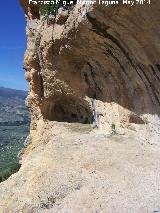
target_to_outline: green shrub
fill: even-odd
[[[18,163],[14,163],[16,164],[11,165],[11,167],[1,172],[0,173],[0,182],[4,181],[10,177],[10,176],[18,171],[19,171],[21,165]]]
[[[116,126],[113,122],[111,126],[112,132],[112,134],[116,134]]]
[[[58,1],[54,0],[54,4],[47,4],[43,5],[41,9],[42,15],[44,15],[46,17],[50,16],[48,15],[52,15],[56,16],[59,8],[62,7],[68,8],[68,7],[72,5],[70,4],[71,2],[70,0],[60,0]],[[72,4],[76,4],[77,1],[75,0],[73,0],[72,3]]]
[[[50,15],[56,15],[58,11],[58,6],[59,8],[58,2],[57,4],[55,0],[54,2],[56,3],[54,4],[49,3],[51,4],[47,4],[43,5],[42,10],[42,14],[46,17],[48,17]]]

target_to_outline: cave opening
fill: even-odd
[[[45,109],[43,114],[45,119],[49,120],[50,121],[56,121],[61,122],[76,123],[89,124],[93,123],[94,118],[93,117],[93,113],[91,107],[83,101],[76,98],[66,97],[60,97],[62,98],[57,98],[53,100],[47,101],[47,104],[45,104]]]

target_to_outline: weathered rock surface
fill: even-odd
[[[29,82],[30,90],[27,102],[32,116],[31,129],[32,142],[25,150],[22,160],[22,167],[19,172],[0,185],[0,212],[33,212],[94,213],[98,212],[131,213],[145,213],[152,212],[159,207],[160,196],[159,189],[159,180],[160,146],[159,142],[160,126],[159,114],[160,110],[160,44],[159,40],[160,36],[159,26],[160,20],[160,5],[158,1],[152,0],[151,4],[139,5],[132,7],[120,4],[116,6],[106,7],[102,5],[77,5],[67,10],[60,9],[56,18],[51,17],[46,21],[39,12],[39,7],[34,5],[28,7],[26,1],[20,0],[26,14],[27,24],[27,48],[24,59],[25,76]],[[96,110],[97,120],[100,129],[94,130],[89,124],[94,122]],[[113,125],[118,135],[108,138],[107,134],[111,133]]]
[[[159,35],[160,37],[159,27],[160,19],[159,15],[160,3],[152,0],[152,4],[138,5],[133,7],[120,4],[116,6],[112,6],[106,7],[102,5],[76,5],[72,9],[64,11],[61,8],[58,15],[55,20],[52,16],[47,22],[40,15],[37,8],[32,7],[27,10],[25,4],[24,6],[27,18],[27,31],[28,41],[25,56],[26,79],[30,82],[30,94],[28,98],[28,104],[31,110],[32,118],[32,127],[36,129],[36,122],[40,119],[47,119],[53,121],[63,121],[89,123],[93,123],[92,99],[96,100],[96,110],[100,114],[99,121],[101,126],[109,127],[113,123],[119,125],[127,123],[131,120],[130,116],[144,117],[148,114],[155,115],[159,115],[160,109],[160,67],[159,60],[160,48]],[[138,120],[142,123],[140,118]]]
[[[0,212],[5,213],[13,213],[17,212],[24,213],[44,212],[57,213],[107,213],[126,213],[130,212],[137,213],[145,213],[152,212],[159,207],[160,195],[160,180],[159,176],[160,170],[160,147],[159,143],[152,143],[148,142],[143,138],[143,134],[149,134],[149,129],[142,125],[138,132],[132,131],[127,131],[125,135],[120,135],[110,136],[99,130],[94,130],[88,125],[50,122],[49,124],[38,124],[38,130],[32,138],[33,142],[28,148],[28,152],[26,157],[19,172],[13,175],[6,181],[0,184]]]

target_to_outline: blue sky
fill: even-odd
[[[0,86],[3,86],[11,88],[19,89],[23,89],[27,90],[28,88],[27,82],[26,82],[24,78],[23,63],[23,57],[26,46],[25,25],[25,19],[23,11],[19,4],[19,0],[3,0],[5,1],[1,1],[0,8],[0,30],[1,28],[0,37]]]

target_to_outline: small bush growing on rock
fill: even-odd
[[[44,15],[46,17],[50,16],[48,15],[52,15],[56,16],[58,12],[58,9],[61,7],[67,8],[72,5],[75,4],[76,4],[77,1],[75,0],[72,1],[68,0],[61,0],[57,1],[59,0],[54,0],[54,4],[53,5],[50,1],[50,4],[47,4],[43,5],[42,9],[41,12],[42,10],[42,15]]]
[[[58,10],[58,5],[55,0],[55,4],[50,4],[52,3],[48,4],[45,4],[42,8],[42,14],[47,17],[50,15],[56,15]]]
[[[116,126],[113,122],[111,126],[112,130],[112,134],[116,134]]]

